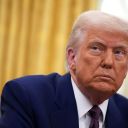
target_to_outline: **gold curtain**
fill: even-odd
[[[96,7],[97,0],[0,0],[0,93],[6,81],[11,79],[25,75],[34,74],[46,74],[52,72],[57,72],[61,73],[61,74],[65,72],[65,48],[71,28],[73,22],[76,17],[83,11],[91,9],[95,9]]]

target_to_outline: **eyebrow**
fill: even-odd
[[[107,47],[106,46],[105,44],[100,42],[101,41],[95,40],[94,40],[89,44],[92,45],[98,45],[103,47]]]
[[[106,46],[106,42],[105,44],[104,41],[99,39],[93,39],[95,40],[91,40],[91,44],[95,44],[93,43],[98,44],[104,46]],[[120,43],[113,47],[117,48],[115,47],[120,48],[126,48],[127,49],[128,48],[128,44],[122,43],[124,42],[118,42]],[[128,42],[127,41],[127,43],[128,43]]]
[[[119,45],[114,47],[115,48],[122,48],[128,50],[128,45],[122,44]]]

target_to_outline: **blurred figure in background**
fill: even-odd
[[[0,121],[0,128],[128,128],[128,100],[122,96],[116,93],[121,86],[125,77],[126,77],[128,68],[128,23],[118,18],[108,14],[98,11],[88,11],[81,14],[75,22],[67,45],[66,51],[66,55],[68,66],[69,72],[63,76],[56,73],[51,74],[47,75],[27,76],[13,80],[7,83],[4,87],[2,94],[2,102],[1,107],[2,115]]]

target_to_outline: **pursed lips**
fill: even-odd
[[[115,81],[114,78],[109,75],[101,74],[103,75],[98,75],[94,77],[97,78],[104,81],[104,80],[107,81]]]

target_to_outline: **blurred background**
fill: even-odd
[[[6,81],[19,77],[26,75],[41,74],[47,74],[53,72],[57,72],[63,75],[66,71],[65,50],[68,39],[73,23],[76,18],[81,12],[93,9],[94,10],[99,10],[113,14],[118,16],[122,18],[128,19],[128,14],[127,16],[128,8],[128,0],[0,0],[0,94]],[[118,92],[128,97],[128,78],[126,78],[121,89]]]

